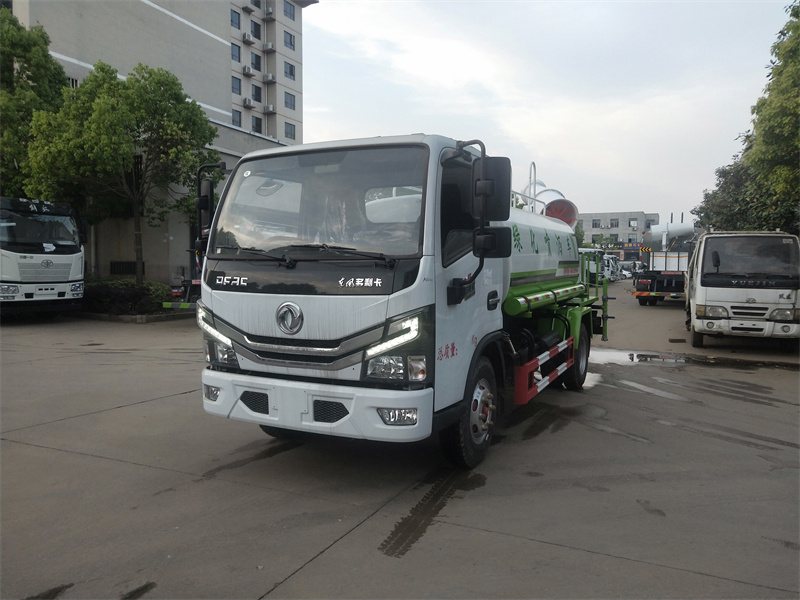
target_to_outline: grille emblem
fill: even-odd
[[[278,307],[276,314],[277,324],[281,331],[289,335],[294,335],[299,332],[303,324],[303,315],[302,311],[298,305],[292,302],[285,302]]]
[[[48,269],[52,267],[54,263],[53,262],[53,261],[49,259],[46,259],[41,262],[41,266],[46,269]]]

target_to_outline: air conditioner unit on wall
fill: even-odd
[[[266,83],[273,83],[275,80],[274,74],[270,73],[265,73],[263,77],[263,82]]]
[[[247,44],[253,44],[255,40],[251,33],[246,32],[244,33],[243,34],[243,42]]]
[[[253,75],[253,68],[248,65],[244,65],[242,69],[243,75],[250,77]]]
[[[266,114],[270,114],[275,112],[274,105],[270,104],[266,104],[263,108],[264,108],[264,113]]]
[[[243,101],[243,106],[251,108],[254,104],[252,98],[250,98],[244,97],[242,103]]]
[[[243,11],[249,13],[253,13],[255,8],[248,3],[244,3],[246,4],[243,4],[242,9]]]
[[[265,42],[263,46],[263,51],[266,52],[271,52],[276,51],[272,42]]]

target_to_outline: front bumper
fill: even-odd
[[[202,377],[204,394],[203,401],[205,411],[210,414],[274,427],[327,435],[380,441],[403,442],[418,441],[430,437],[433,425],[433,388],[408,391],[391,390],[313,383],[228,373],[205,368]],[[416,425],[386,425],[378,414],[378,408],[399,409],[417,408],[418,418]],[[216,400],[212,400],[206,395],[207,385],[220,389]]]
[[[795,323],[733,319],[697,319],[695,326],[696,331],[707,335],[761,337],[766,338],[800,338],[800,325]]]

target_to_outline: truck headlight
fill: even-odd
[[[206,360],[210,363],[215,363],[238,368],[238,360],[230,339],[214,328],[213,317],[209,311],[203,307],[198,305],[197,310],[197,321],[198,325],[203,332],[206,349]]]
[[[402,356],[393,356],[383,355],[369,360],[367,367],[367,376],[388,379],[393,379],[402,380],[405,375],[404,361]]]
[[[412,382],[430,382],[432,377],[428,373],[427,358],[431,353],[430,345],[433,339],[432,325],[429,314],[430,307],[419,312],[399,317],[387,324],[384,334],[380,342],[368,348],[365,352],[366,365],[364,376],[368,378]]]
[[[367,377],[373,377],[387,379],[403,380],[407,372],[409,381],[418,382],[424,381],[426,377],[427,364],[426,356],[411,356],[405,357],[400,355],[396,356],[383,355],[369,360],[367,366]]]
[[[776,321],[796,322],[800,321],[800,309],[784,308],[774,309],[769,316],[769,320]]]
[[[384,353],[414,340],[418,337],[420,330],[420,318],[418,315],[413,317],[391,323],[388,328],[386,336],[389,339],[367,349],[366,354],[367,358],[371,358]]]
[[[19,285],[2,284],[0,287],[0,295],[6,296],[7,295],[14,295],[19,294]]]
[[[712,305],[696,305],[696,316],[699,318],[728,318],[728,312],[725,307]]]

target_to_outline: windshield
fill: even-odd
[[[723,236],[706,240],[703,259],[703,275],[720,275],[742,277],[778,278],[797,279],[800,272],[800,258],[796,239],[789,236],[759,235],[761,236]]]
[[[360,251],[396,256],[416,255],[420,252],[422,216],[427,157],[427,149],[417,146],[394,146],[337,150],[260,158],[239,164],[223,201],[210,239],[209,252],[213,254],[268,253],[272,255],[300,256],[310,247],[344,247]]]
[[[78,227],[73,217],[68,215],[45,214],[3,209],[0,212],[0,241],[5,249],[15,246],[33,246],[42,247],[46,250],[54,250],[65,247],[73,247],[81,245]]]

